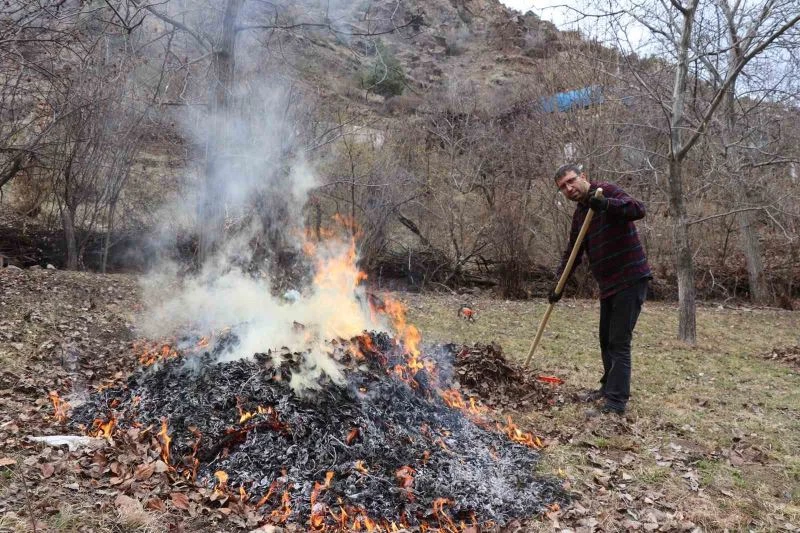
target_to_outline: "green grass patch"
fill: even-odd
[[[691,347],[677,340],[677,307],[671,304],[647,302],[642,312],[633,339],[632,396],[626,421],[616,426],[588,421],[582,416],[587,404],[574,404],[555,409],[515,414],[515,418],[526,421],[530,430],[542,433],[567,433],[572,437],[545,449],[541,469],[548,473],[566,473],[575,485],[590,484],[593,465],[586,465],[587,449],[616,462],[625,453],[636,457],[628,469],[639,490],[656,490],[685,516],[710,529],[746,529],[755,523],[754,529],[768,531],[787,522],[800,526],[797,504],[800,481],[800,375],[789,367],[762,357],[774,348],[797,344],[800,327],[800,314],[778,310],[721,309],[716,306],[700,306],[697,311],[697,344]],[[402,298],[409,304],[409,316],[428,343],[486,343],[494,341],[501,345],[508,359],[523,361],[548,303],[544,301],[516,302],[469,296],[403,294]],[[556,375],[565,380],[564,391],[571,394],[596,388],[602,369],[597,338],[599,302],[566,298],[555,307],[529,371]],[[456,311],[463,302],[478,310],[478,319],[471,323],[457,318]],[[695,472],[702,493],[698,495],[684,476],[688,472]],[[743,454],[734,467],[726,457],[733,451]],[[675,455],[669,460],[657,460],[659,455]]]

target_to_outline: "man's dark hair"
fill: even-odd
[[[557,182],[561,178],[570,172],[574,172],[579,176],[583,171],[583,165],[575,164],[565,164],[558,168],[555,174],[554,180]]]

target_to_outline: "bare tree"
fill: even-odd
[[[194,45],[196,57],[186,63],[208,62],[211,74],[207,89],[208,95],[207,115],[210,119],[205,149],[205,164],[202,197],[198,212],[200,239],[199,251],[201,261],[213,250],[223,227],[224,185],[220,181],[225,168],[230,164],[226,142],[226,120],[230,119],[229,111],[234,107],[234,94],[238,83],[236,61],[239,54],[237,43],[243,32],[259,34],[261,46],[266,49],[277,35],[293,36],[303,31],[315,45],[323,46],[313,36],[327,34],[336,38],[358,36],[370,37],[395,32],[418,22],[418,17],[396,22],[397,9],[375,16],[383,10],[373,10],[370,4],[363,13],[348,8],[345,13],[331,13],[329,4],[314,2],[261,2],[241,0],[226,0],[220,9],[217,3],[211,2],[203,8],[187,8],[176,1],[161,2],[157,4],[143,0],[127,0],[133,7],[147,12],[175,31],[188,35]]]
[[[669,137],[669,145],[666,155],[670,212],[673,222],[672,234],[678,282],[679,304],[678,338],[693,344],[696,339],[696,318],[694,264],[689,233],[689,216],[686,204],[685,178],[686,162],[691,150],[706,133],[712,120],[725,99],[729,97],[739,75],[752,61],[774,46],[778,39],[795,30],[800,18],[795,2],[783,0],[770,0],[761,4],[757,11],[745,11],[725,0],[714,1],[694,0],[654,0],[635,4],[615,0],[603,14],[610,23],[611,38],[616,46],[629,50],[633,48],[625,33],[633,24],[648,31],[650,50],[662,54],[671,73],[672,87],[670,91],[662,91],[665,79],[660,70],[650,71],[641,68],[642,64],[632,60],[627,63],[643,92],[660,107]],[[703,67],[710,65],[706,59],[727,54],[730,60],[712,77]],[[703,28],[714,27],[717,35],[732,35],[733,42],[712,41],[707,38],[707,33],[698,31],[700,20]],[[727,29],[728,23],[738,26],[732,34]],[[737,53],[726,54],[731,46],[738,47]],[[724,16],[736,12],[736,17]]]

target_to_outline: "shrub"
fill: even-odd
[[[375,43],[375,57],[370,67],[362,73],[361,79],[362,85],[367,90],[386,97],[396,96],[401,95],[405,87],[406,79],[403,67],[392,52],[385,47],[380,40]]]

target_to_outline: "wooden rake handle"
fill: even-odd
[[[555,290],[556,295],[560,295],[570,274],[587,231],[594,215],[594,210],[589,209],[578,235],[569,257]],[[555,303],[550,303],[540,323],[535,337],[525,361],[525,367],[528,366],[541,339],[545,327],[552,311],[554,307]],[[602,198],[602,188],[597,188],[594,194],[594,198]]]

